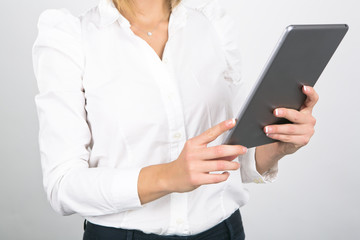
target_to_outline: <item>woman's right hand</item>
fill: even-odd
[[[235,119],[231,119],[222,122],[209,129],[197,136],[187,140],[182,151],[179,156],[175,161],[168,163],[165,181],[167,191],[172,192],[186,192],[191,191],[205,184],[212,184],[225,181],[230,176],[228,170],[238,170],[240,166],[239,162],[233,161],[238,155],[245,154],[247,150],[246,147],[239,145],[220,145],[211,147],[207,147],[208,144],[217,138],[221,134],[235,126]],[[220,174],[216,173],[208,173],[216,171],[226,171]]]
[[[177,159],[172,162],[147,166],[141,169],[138,180],[138,192],[141,205],[155,200],[173,192],[188,192],[193,190],[204,184],[212,184],[225,181],[230,176],[228,170],[239,170],[240,164],[234,160],[238,155],[245,154],[247,149],[240,145],[220,145],[211,147],[207,147],[208,144],[217,138],[221,134],[235,126],[235,122],[231,119],[222,122],[197,136],[187,140],[182,151]],[[223,174],[211,173],[216,171],[225,171]]]

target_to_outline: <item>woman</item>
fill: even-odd
[[[232,98],[241,85],[239,54],[230,19],[224,14],[215,0],[195,9],[184,6],[179,0],[100,0],[99,4],[77,18],[66,9],[47,9],[40,15],[38,25],[39,33],[33,47],[34,72],[38,82],[39,92],[35,97],[40,126],[39,139],[44,185],[48,198],[54,210],[63,215],[78,213],[86,219],[84,239],[245,239],[239,210],[248,200],[248,194],[243,188],[241,182],[272,182],[276,177],[278,160],[307,144],[314,131],[315,120],[311,111],[319,98],[313,88],[304,86],[303,91],[308,97],[300,111],[282,108],[274,111],[275,116],[288,118],[294,124],[266,126],[264,130],[270,137],[281,141],[249,149],[239,145],[219,145],[226,131],[235,125]]]

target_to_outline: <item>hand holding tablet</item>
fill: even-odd
[[[292,123],[298,124],[314,122],[311,114],[301,114],[302,112],[311,111],[313,106],[307,106],[316,104],[313,98],[317,98],[316,92],[311,90],[323,71],[348,30],[348,26],[344,24],[332,25],[323,24],[325,25],[292,25],[287,27],[258,81],[240,110],[237,118],[237,122],[235,127],[228,131],[222,144],[238,145],[242,145],[249,148],[279,141],[285,142],[290,140],[285,134],[281,134],[281,131],[288,132],[289,128],[296,132],[299,128],[294,127]],[[264,126],[274,125],[270,131],[278,131],[271,133],[279,135],[266,135]],[[274,116],[275,109],[284,110],[284,115]],[[301,91],[304,85],[310,87],[309,95]],[[296,139],[296,141],[306,143],[306,138],[302,136],[303,139]],[[306,117],[307,115],[308,119],[300,119]],[[294,141],[293,136],[291,140]]]
[[[304,85],[302,89],[303,92],[307,97],[303,105],[301,106],[300,111],[294,109],[280,108],[276,108],[274,111],[274,116],[286,119],[293,123],[289,124],[269,125],[264,127],[264,131],[266,134],[266,136],[275,140],[280,140],[279,144],[283,154],[291,154],[295,152],[301,147],[307,145],[314,132],[314,127],[316,123],[316,119],[312,115],[312,110],[319,98],[317,93],[312,87]]]

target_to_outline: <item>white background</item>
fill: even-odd
[[[247,184],[251,195],[249,204],[241,208],[247,239],[285,240],[308,239],[360,239],[360,192],[359,175],[360,161],[359,150],[360,118],[360,60],[360,3],[355,0],[297,0],[250,1],[222,0],[223,4],[238,24],[239,42],[243,55],[243,72],[244,88],[247,92],[256,80],[285,27],[291,24],[320,23],[348,23],[350,30],[315,86],[320,98],[313,113],[317,119],[316,132],[309,144],[294,154],[283,158],[279,164],[279,177],[275,183],[263,185],[255,184]],[[1,78],[0,99],[0,152],[1,156],[0,181],[1,196],[0,201],[0,239],[37,239],[82,239],[82,218],[76,215],[62,217],[54,212],[47,201],[42,186],[41,168],[37,142],[38,126],[34,97],[37,92],[36,81],[33,74],[31,56],[31,48],[37,34],[36,23],[39,15],[44,9],[65,7],[76,15],[97,4],[97,0],[49,0],[21,1],[3,1],[0,17],[1,41],[0,48]],[[187,4],[196,5],[204,0],[186,0]],[[240,105],[247,94],[242,94],[237,100]]]

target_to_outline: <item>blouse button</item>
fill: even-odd
[[[171,99],[169,100],[173,99],[174,95],[174,93],[169,93],[168,95],[168,99]]]
[[[166,56],[163,60],[164,63],[168,63],[168,58]]]
[[[178,132],[174,134],[173,137],[174,139],[178,139],[181,138],[182,134],[179,132]]]
[[[176,223],[180,225],[184,223],[184,220],[182,218],[178,218],[176,221]]]

